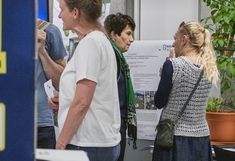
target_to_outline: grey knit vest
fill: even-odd
[[[167,106],[163,110],[161,119],[169,118],[173,120],[176,120],[180,110],[183,106],[194,87],[199,77],[201,70],[200,68],[194,65],[185,57],[180,57],[171,59],[173,67],[173,74],[172,81],[173,85],[170,94]],[[175,135],[181,136],[198,137],[207,136],[209,135],[209,131],[207,123],[205,117],[207,102],[208,97],[210,90],[212,86],[210,82],[203,76],[199,84],[187,106],[183,114],[175,127]]]

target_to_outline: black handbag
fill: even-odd
[[[173,121],[169,119],[165,119],[160,121],[159,122],[156,129],[157,129],[157,133],[155,141],[155,145],[156,147],[171,148],[173,145],[174,131],[174,127],[175,125]]]
[[[173,121],[170,119],[166,119],[160,120],[156,128],[157,132],[156,138],[155,139],[154,146],[157,147],[168,149],[172,148],[173,147],[174,139],[174,128],[178,121],[181,117],[183,113],[186,108],[187,105],[196,89],[201,79],[203,74],[203,69],[200,74],[199,78],[188,98],[183,107],[180,111],[178,117],[177,115],[177,119],[174,121]]]

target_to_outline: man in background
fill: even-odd
[[[35,76],[36,84],[37,108],[37,115],[38,113],[37,124],[38,128],[37,135],[37,148],[43,148],[54,149],[56,141],[54,125],[54,115],[53,110],[49,108],[48,103],[48,98],[45,92],[44,85],[45,82],[51,79],[54,87],[58,90],[59,88],[59,82],[60,76],[65,66],[65,62],[64,58],[66,54],[60,31],[56,26],[45,21],[37,19],[37,37],[36,50],[38,58],[35,62],[36,62],[36,67]]]

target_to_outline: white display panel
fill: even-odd
[[[43,149],[36,149],[36,159],[48,161],[89,161],[88,157],[86,152],[78,150],[61,150]]]
[[[187,21],[198,20],[199,2],[198,0],[139,0],[139,8],[135,8],[140,11],[139,12],[139,21],[140,27],[139,32],[140,36],[140,40],[168,40],[173,39],[173,37],[179,25],[182,21]]]
[[[126,60],[129,65],[131,73],[132,83],[133,81],[134,90],[137,96],[136,108],[137,116],[137,135],[138,139],[150,140],[154,140],[156,133],[155,129],[160,117],[161,110],[157,110],[154,104],[154,94],[157,89],[160,79],[160,74],[159,72],[161,67],[165,61],[170,49],[172,46],[173,41],[169,40],[165,40],[161,41],[160,40],[150,41],[147,40],[143,41],[134,41],[127,53],[124,53]]]

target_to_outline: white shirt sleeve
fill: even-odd
[[[98,45],[96,41],[90,38],[86,38],[88,39],[84,39],[80,42],[77,50],[78,54],[76,54],[75,62],[76,76],[77,82],[83,79],[87,79],[93,81],[97,83],[98,80],[97,79],[100,71],[101,65],[101,58],[102,54],[101,49]]]

